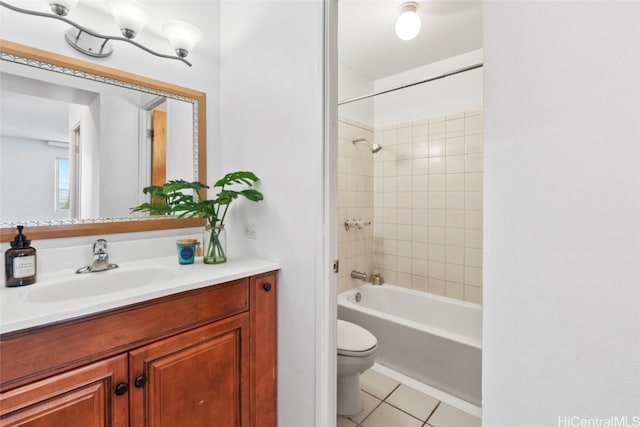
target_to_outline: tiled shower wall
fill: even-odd
[[[380,273],[385,282],[458,299],[481,303],[482,283],[482,202],[483,160],[482,111],[470,111],[380,128],[373,132],[365,127],[342,119],[339,126],[338,233],[340,268],[337,290],[342,291],[362,283],[350,278],[349,273],[354,269],[371,273],[375,267]],[[346,218],[359,217],[368,220],[373,213],[373,226],[346,231],[339,226]],[[350,142],[353,137],[367,137],[373,134],[375,141],[383,146],[383,150],[374,155],[366,143],[355,146]]]
[[[374,265],[379,267],[386,282],[463,300],[481,303],[482,269],[482,231],[483,139],[481,111],[469,111],[376,129],[375,140],[384,147],[374,158]]]
[[[338,258],[340,263],[338,277],[338,293],[364,283],[350,277],[351,270],[355,270],[371,274],[373,269],[373,241],[374,169],[373,156],[370,147],[367,143],[352,143],[353,138],[365,138],[373,142],[374,134],[371,128],[341,118],[338,129],[338,207],[337,211]],[[346,230],[344,224],[345,220],[361,219],[365,222],[371,222],[371,225]]]

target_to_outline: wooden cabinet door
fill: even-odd
[[[277,401],[277,372],[276,368],[277,356],[277,308],[276,275],[275,273],[252,278],[251,283],[251,324],[253,341],[252,346],[252,427],[277,427],[276,405]]]
[[[232,427],[249,426],[249,316],[247,312],[157,342],[130,352],[131,407],[131,426],[136,427]]]
[[[127,366],[127,355],[121,355],[98,362],[21,387],[0,394],[0,426],[43,427],[128,427]]]

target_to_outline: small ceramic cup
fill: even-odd
[[[177,247],[177,251],[179,264],[194,264],[197,241],[196,239],[182,239],[176,241]]]

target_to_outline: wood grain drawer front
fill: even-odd
[[[22,387],[0,395],[0,426],[43,427],[55,426],[76,427],[124,427],[128,425],[128,408],[129,398],[127,393],[116,395],[115,390],[116,386],[127,382],[127,359],[125,354],[99,362]]]
[[[0,336],[0,370],[2,374],[0,390],[4,391],[76,367],[111,356],[202,325],[249,310],[249,278],[182,293],[66,322]]]

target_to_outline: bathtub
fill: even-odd
[[[482,306],[387,284],[379,286],[368,284],[338,295],[338,318],[363,326],[375,335],[378,341],[378,363],[416,380],[481,407],[481,350]]]

